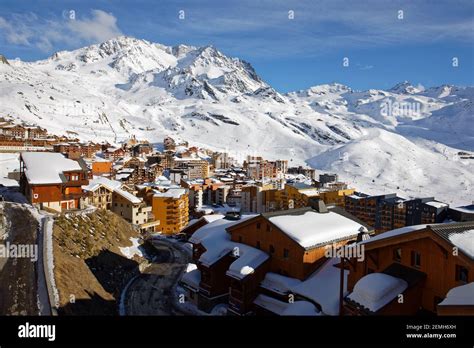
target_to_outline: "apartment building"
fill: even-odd
[[[189,218],[189,208],[188,193],[187,189],[177,188],[171,188],[164,192],[155,191],[152,200],[152,211],[156,219],[160,221],[160,225],[157,230],[164,234],[175,234],[180,232],[188,224]]]

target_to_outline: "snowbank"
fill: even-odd
[[[302,215],[282,215],[268,218],[268,219],[292,239],[299,243],[302,247],[307,248],[332,241],[357,235],[361,225],[354,221],[336,213],[332,212],[325,213],[307,212]]]
[[[140,246],[139,239],[137,238],[130,237],[130,241],[132,242],[132,246],[128,247],[119,247],[120,250],[123,255],[130,259],[131,259],[136,255],[140,256],[138,257],[143,257],[143,254],[141,250],[140,251]]]
[[[474,230],[467,230],[466,232],[460,233],[452,234],[449,236],[449,240],[456,246],[472,258],[474,258]]]
[[[438,304],[439,306],[458,305],[474,305],[474,282],[453,288],[449,290],[445,298],[442,302]]]
[[[390,302],[405,290],[408,285],[406,281],[383,273],[372,273],[363,277],[355,284],[353,292],[347,297],[350,299],[360,304],[371,311],[375,312]]]

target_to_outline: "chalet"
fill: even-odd
[[[121,187],[121,183],[116,181],[109,180],[105,178],[101,177],[95,177],[94,179],[90,180],[88,185],[82,186],[82,188],[85,193],[85,203],[96,207],[99,209],[112,210],[112,204],[113,192]]]
[[[253,216],[245,216],[238,220],[234,218],[228,217],[216,220],[206,225],[193,234],[189,241],[193,244],[193,260],[195,260],[200,273],[200,280],[198,292],[197,292],[199,308],[204,310],[209,311],[216,305],[220,303],[226,303],[229,299],[229,288],[231,279],[253,278],[255,272],[260,273],[259,268],[263,267],[268,260],[269,256],[264,252],[244,244],[231,241],[226,228],[251,218]],[[263,276],[258,273],[258,277]]]
[[[264,279],[260,284],[259,292],[273,301],[277,300],[281,307],[284,303],[286,308],[284,312],[280,313],[277,306],[268,308],[267,301],[263,303],[259,300],[260,294],[253,303],[256,313],[280,315],[288,315],[288,310],[301,315],[339,315],[340,309],[340,301],[341,271],[339,265],[339,258],[331,258],[324,261],[323,265],[304,280],[284,276],[271,272],[267,273]],[[348,272],[346,269],[343,274],[343,294],[347,296],[347,280]],[[291,306],[299,302],[300,306]],[[299,308],[304,303],[306,304],[303,308]]]
[[[27,135],[27,129],[23,126],[21,125],[9,124],[4,126],[3,125],[2,130],[3,134],[7,136],[7,137],[25,139]]]
[[[27,138],[30,139],[34,139],[43,138],[47,137],[48,133],[46,129],[36,126],[26,126],[25,128],[27,131]]]
[[[125,151],[121,148],[117,148],[109,147],[103,152],[104,156],[105,159],[110,160],[116,161],[121,158],[125,156]]]
[[[365,248],[365,257],[363,262],[357,262],[353,259],[348,259],[347,266],[349,270],[348,285],[349,294],[345,299],[345,310],[347,314],[366,315],[376,314],[385,315],[403,314],[412,315],[420,311],[437,313],[439,308],[449,302],[447,295],[451,289],[474,282],[474,252],[473,248],[474,232],[474,222],[463,222],[426,225],[409,226],[383,233],[361,242]],[[451,313],[464,313],[472,308],[472,303],[466,303],[466,308],[461,302],[459,307],[451,309]],[[445,313],[443,307],[440,313]]]
[[[134,156],[147,155],[152,153],[153,152],[153,148],[151,144],[147,143],[141,143],[134,145],[132,148],[132,155]]]
[[[183,233],[189,238],[199,229],[204,226],[216,220],[224,218],[224,215],[220,214],[211,214],[209,215],[205,215],[197,219],[190,221],[189,222],[189,223],[185,228],[180,231],[180,233]]]
[[[193,257],[200,273],[199,290],[194,287],[200,309],[208,310],[220,302],[229,302],[229,314],[244,315],[253,313],[257,305],[255,301],[263,283],[269,283],[269,279],[287,279],[292,285],[303,284],[295,293],[301,292],[301,301],[311,302],[315,309],[311,313],[323,312],[322,305],[318,302],[323,302],[322,295],[314,290],[317,284],[328,284],[328,280],[321,280],[320,275],[330,273],[332,278],[338,280],[340,271],[335,267],[332,259],[328,262],[325,255],[327,245],[343,245],[357,237],[363,224],[359,221],[355,221],[346,213],[338,208],[317,211],[308,208],[249,216],[230,216],[205,224],[194,233],[189,240],[193,245]],[[338,300],[338,283],[331,287],[332,304]],[[332,314],[334,310],[331,304],[324,314]],[[321,271],[321,267],[327,265],[327,271]],[[276,297],[269,293],[263,295]],[[285,301],[277,296],[276,300]],[[314,277],[316,270],[319,276]]]
[[[227,228],[232,241],[241,243],[263,251],[270,255],[269,261],[261,274],[255,271],[253,282],[236,280],[232,280],[230,284],[231,288],[229,299],[230,310],[242,315],[251,309],[258,289],[267,272],[276,273],[291,278],[305,280],[321,266],[326,261],[325,254],[327,245],[341,246],[357,238],[361,228],[367,228],[360,222],[340,214],[343,210],[334,208],[329,210],[323,208],[320,212],[309,207],[299,209],[261,214],[249,220]]]
[[[67,159],[62,155],[58,153],[25,152],[20,155],[20,184],[21,190],[30,203],[58,211],[80,208],[83,195],[81,185],[88,185],[88,169],[84,162]]]

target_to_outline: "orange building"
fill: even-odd
[[[94,161],[96,162],[92,162],[92,175],[98,176],[109,175],[112,173],[112,162],[108,161]]]
[[[174,234],[178,233],[187,226],[189,219],[189,210],[188,193],[186,189],[172,188],[165,192],[160,192],[156,191],[152,200],[152,212],[156,220],[160,220],[160,224],[158,228],[163,234]]]

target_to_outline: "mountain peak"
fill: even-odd
[[[4,56],[0,54],[0,63],[7,64],[5,65],[10,65],[8,61],[5,56]]]
[[[409,81],[406,80],[397,84],[389,90],[391,92],[405,94],[414,94],[419,93],[424,91],[426,89],[421,85],[415,86]]]

